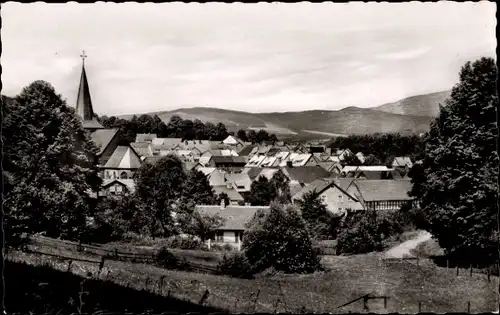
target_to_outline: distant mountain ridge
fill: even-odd
[[[422,116],[437,117],[439,113],[439,104],[444,104],[445,100],[451,96],[451,90],[450,90],[427,94],[412,96],[392,103],[388,103],[372,108],[376,110],[395,114],[417,116]]]

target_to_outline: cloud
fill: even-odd
[[[49,81],[71,104],[75,102],[81,67],[80,53],[83,48],[87,53],[86,68],[96,113],[113,114],[167,110],[184,106],[214,106],[245,111],[294,110],[321,108],[337,109],[349,105],[372,106],[425,91],[436,91],[449,88],[456,82],[459,69],[464,61],[495,50],[495,6],[490,3],[411,3],[403,4],[363,3],[336,4],[284,3],[234,4],[211,3],[203,4],[168,3],[162,4],[112,3],[47,5],[43,3],[23,4],[9,2],[2,6],[3,73],[4,93],[14,95],[33,80],[42,79]]]

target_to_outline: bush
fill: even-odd
[[[170,248],[182,249],[189,250],[202,250],[206,249],[206,246],[202,241],[191,236],[187,237],[183,237],[178,235],[168,239],[167,244],[166,246]]]
[[[257,273],[273,266],[277,270],[286,273],[312,273],[320,268],[318,250],[314,249],[304,221],[294,206],[290,205],[281,204],[273,202],[268,211],[260,210],[251,221],[246,232],[243,241],[243,247],[248,260]]]
[[[360,254],[381,250],[383,247],[381,234],[379,230],[376,213],[372,211],[368,212],[361,212],[349,213],[343,224],[337,240],[337,253]]]
[[[210,250],[214,251],[231,252],[235,250],[235,249],[232,245],[225,243],[227,244],[217,244],[217,243],[211,245]]]
[[[166,248],[168,247],[162,247],[158,252],[156,256],[156,264],[160,267],[168,269],[174,269],[179,267],[179,260]]]
[[[243,253],[236,253],[229,256],[224,255],[223,259],[219,263],[217,266],[217,270],[219,274],[223,275],[227,275],[232,277],[239,278],[249,279],[253,278],[252,267]]]

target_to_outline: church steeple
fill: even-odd
[[[105,129],[97,120],[94,114],[92,104],[88,82],[85,69],[85,57],[86,59],[85,51],[83,51],[82,55],[79,56],[82,57],[82,69],[79,87],[76,104],[76,112],[83,120],[83,128],[93,130],[98,129]]]

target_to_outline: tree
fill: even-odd
[[[269,210],[261,210],[256,213],[254,218],[249,223],[246,231],[244,235],[242,247],[248,260],[256,273],[271,267],[277,270],[287,273],[310,273],[320,269],[319,259],[316,251],[313,247],[303,220],[295,207],[289,204],[272,203]]]
[[[190,224],[185,228],[185,232],[192,235],[198,236],[201,240],[203,242],[207,240],[224,224],[225,220],[218,215],[214,215],[202,214],[197,211],[193,211],[191,218]]]
[[[183,196],[182,189],[187,178],[184,172],[182,164],[178,157],[172,155],[168,155],[159,160],[155,164],[145,163],[139,168],[135,174],[136,186],[136,194],[143,206],[145,212],[147,212],[153,220],[153,225],[150,229],[152,236],[171,236],[175,231],[173,226],[172,211],[177,207]]]
[[[245,130],[241,129],[237,131],[237,137],[243,141],[246,142],[248,141],[247,135]]]
[[[336,236],[336,232],[339,224],[340,218],[328,211],[326,206],[319,197],[319,195],[315,190],[304,194],[302,200],[299,200],[299,207],[302,217],[306,223],[309,232],[312,238],[319,240],[325,240],[334,239]]]
[[[217,195],[215,200],[215,204],[221,204],[221,203],[223,200],[225,205],[230,205],[230,200],[228,196],[225,192],[223,192]]]
[[[221,141],[228,137],[228,132],[225,125],[222,123],[218,123],[216,127],[216,138],[213,140],[217,140]]]
[[[362,211],[358,212],[349,213],[341,225],[339,231],[337,239],[337,253],[362,254],[382,249],[382,238],[377,220],[377,216],[375,211]]]
[[[208,139],[207,138],[205,134],[205,125],[201,120],[197,119],[195,119],[193,123],[193,126],[195,135],[195,139],[200,140]]]
[[[200,204],[209,205],[214,204],[215,198],[213,191],[206,176],[201,172],[197,170],[193,169],[188,172],[187,180],[185,182],[184,186],[183,195],[188,198],[196,204]]]
[[[369,166],[373,166],[380,165],[382,164],[380,160],[374,155],[373,154],[369,154],[365,159],[364,165]]]
[[[247,137],[250,142],[252,142],[252,144],[258,143],[259,141],[258,142],[257,132],[256,134],[255,130],[250,130],[248,133]]]
[[[269,182],[271,192],[269,197],[275,196],[275,198],[279,198],[280,201],[286,203],[291,201],[291,196],[289,182],[290,182],[289,178],[285,176],[283,172],[277,171],[273,176]]]
[[[446,106],[441,107],[439,115],[431,125],[430,131],[425,138],[425,157],[423,161],[423,175],[413,178],[413,188],[411,193],[420,203],[428,231],[436,237],[440,245],[449,254],[459,257],[468,257],[480,260],[494,259],[498,242],[497,220],[498,184],[498,155],[496,149],[497,130],[496,125],[496,109],[498,105],[498,97],[496,88],[497,70],[494,59],[483,58],[472,63],[468,61],[461,69],[459,83],[453,87],[451,97],[445,102]]]
[[[2,137],[4,148],[4,172],[8,172],[8,182],[4,193],[6,224],[14,227],[7,231],[14,234],[43,232],[52,237],[61,237],[78,241],[84,235],[87,228],[87,220],[92,211],[91,206],[91,191],[97,191],[101,183],[94,163],[97,149],[82,126],[81,120],[49,83],[42,81],[35,81],[28,86],[9,104],[4,104],[5,116],[2,129]]]
[[[276,191],[269,181],[265,176],[261,176],[251,184],[251,191],[249,197],[249,201],[251,205],[258,206],[267,206],[273,200],[277,197]]]
[[[355,166],[359,166],[363,164],[362,163],[355,154],[347,154],[342,162],[343,165]]]

